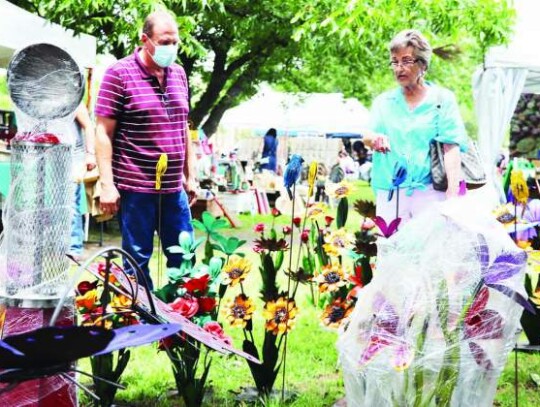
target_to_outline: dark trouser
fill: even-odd
[[[182,255],[169,253],[167,248],[179,244],[179,234],[183,231],[192,232],[191,214],[186,193],[182,191],[177,193],[159,194],[119,191],[121,198],[118,216],[122,238],[122,248],[134,258],[148,280],[151,289],[153,289],[153,284],[150,277],[149,262],[153,252],[154,232],[158,231],[167,261],[166,266],[175,268],[180,266],[182,259]],[[125,260],[124,265],[127,272],[134,273]],[[161,225],[158,223],[161,217]]]

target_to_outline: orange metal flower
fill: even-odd
[[[331,265],[331,264],[323,267],[321,271],[317,275],[313,280],[319,283],[319,292],[334,292],[346,284],[345,276],[344,271],[340,264]]]
[[[324,325],[333,328],[338,328],[341,324],[350,314],[353,311],[354,307],[352,303],[341,298],[338,298],[331,303],[332,304],[327,305],[322,315],[321,319]]]
[[[245,328],[247,324],[248,320],[252,318],[255,308],[253,301],[243,294],[240,294],[228,303],[225,308],[226,312],[226,318],[233,327],[238,327]]]
[[[263,315],[266,320],[266,330],[271,332],[275,335],[287,333],[294,327],[295,319],[298,310],[294,300],[283,296],[274,301],[268,301],[265,305]]]

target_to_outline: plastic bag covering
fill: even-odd
[[[22,49],[11,60],[8,69],[8,85],[10,94],[17,108],[18,132],[12,143],[11,168],[12,181],[3,213],[4,240],[0,248],[0,295],[26,299],[58,298],[64,281],[64,274],[68,267],[68,260],[65,255],[68,251],[74,194],[71,179],[72,150],[70,132],[74,118],[74,112],[81,101],[83,90],[82,76],[76,63],[64,50],[49,44],[35,44]]]
[[[29,117],[42,121],[49,121],[69,116],[77,107],[81,100],[84,88],[84,82],[79,67],[67,52],[53,45],[41,43],[29,46],[18,52],[12,59],[8,67],[8,85],[11,97],[16,106]]]
[[[70,381],[58,375],[45,378],[31,380],[23,382],[12,389],[0,395],[0,405],[5,406],[30,407],[71,407],[77,405],[77,397],[76,388]],[[0,327],[2,338],[29,331],[29,327],[43,327],[48,325],[53,312],[53,308],[45,309],[35,309],[0,306],[0,320],[4,320]],[[56,325],[72,325],[75,317],[73,306],[63,307]],[[0,383],[0,391],[9,384]],[[74,373],[69,373],[71,377],[75,379]],[[47,352],[48,348],[42,351]]]
[[[500,224],[489,215],[475,212],[473,203],[464,198],[445,202],[402,227],[398,233],[378,243],[379,255],[374,279],[359,294],[357,305],[337,344],[343,369],[348,406],[491,406],[499,376],[514,342],[522,309],[511,297],[516,292],[525,295],[523,286],[526,254],[518,249]]]
[[[71,217],[74,204],[73,184],[71,180],[72,140],[70,129],[73,125],[74,113],[82,98],[83,83],[79,68],[70,56],[59,48],[48,44],[36,44],[23,49],[14,56],[8,68],[8,84],[10,95],[17,108],[18,133],[12,143],[11,168],[11,186],[3,212],[4,235],[0,242],[0,305],[2,312],[0,320],[4,320],[2,336],[47,326],[54,307],[65,288],[68,260],[66,256],[69,245]],[[74,385],[58,376],[49,378],[24,382],[2,395],[1,400],[10,400],[4,405],[52,407],[77,405]],[[71,315],[63,320],[70,324],[74,321]]]
[[[12,181],[4,212],[5,237],[0,253],[5,255],[5,264],[0,264],[0,293],[7,296],[28,297],[58,297],[65,283],[64,273],[70,264],[66,254],[69,250],[71,221],[74,198],[73,183],[70,176],[71,160],[71,146],[63,144],[35,143],[15,140],[12,144],[11,169]]]

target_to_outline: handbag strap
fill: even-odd
[[[436,136],[437,138],[440,134],[440,118],[442,106],[442,94],[440,89],[435,85],[434,84],[436,95],[436,124]],[[436,142],[435,138],[432,142]]]

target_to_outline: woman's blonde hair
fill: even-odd
[[[429,67],[432,54],[432,49],[426,38],[417,30],[412,29],[408,29],[400,32],[391,40],[389,45],[390,53],[408,47],[412,47],[414,55],[423,63],[426,69]]]

